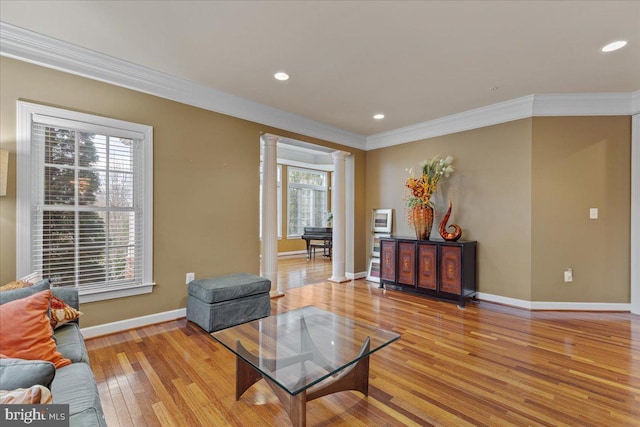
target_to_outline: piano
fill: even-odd
[[[314,249],[314,256],[315,254],[315,248],[321,247],[323,250],[323,256],[331,258],[332,254],[332,227],[304,227],[304,234],[300,237],[306,241],[307,258],[310,259],[312,249]],[[322,241],[322,244],[317,243],[313,243],[313,240],[317,242]]]

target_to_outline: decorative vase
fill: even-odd
[[[416,233],[416,238],[419,240],[429,240],[429,239],[433,225],[434,213],[433,207],[429,206],[420,205],[418,206],[414,206],[411,210],[411,223]]]
[[[456,224],[451,224],[447,227],[447,223],[449,219],[452,209],[452,203],[450,199],[448,209],[443,219],[440,224],[439,228],[439,232],[442,238],[447,241],[457,241],[462,236],[462,231],[461,227]],[[452,228],[455,231],[451,232],[446,232],[447,228]]]

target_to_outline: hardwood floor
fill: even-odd
[[[325,282],[288,289],[284,297],[271,301],[274,314],[309,304],[400,333],[402,339],[373,354],[370,360],[370,385],[368,398],[356,392],[342,392],[317,399],[307,404],[307,426],[637,426],[640,422],[640,317],[627,313],[533,312],[482,302],[460,309],[456,305],[380,289],[376,285],[359,280],[342,284]],[[182,319],[86,341],[109,426],[290,426],[287,414],[269,387],[262,380],[248,390],[238,402],[234,398],[235,361],[233,355],[198,327]]]
[[[330,260],[319,253],[317,253],[315,257],[308,260],[304,256],[290,257],[283,257],[278,259],[278,281],[284,290],[324,281],[332,275],[332,265]]]

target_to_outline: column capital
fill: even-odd
[[[344,159],[348,156],[352,155],[351,154],[351,153],[339,150],[338,150],[331,153],[333,158],[337,160]]]
[[[280,138],[281,137],[272,134],[266,133],[261,135],[261,142],[266,146],[275,146]]]

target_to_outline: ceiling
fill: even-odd
[[[633,92],[640,89],[640,1],[388,1],[272,1],[266,2],[177,1],[1,1],[0,20],[45,35],[251,100],[364,136],[368,136],[532,94],[597,93]],[[599,48],[619,38],[630,41],[626,48],[604,55]],[[273,73],[284,70],[292,76],[286,83],[274,80]],[[380,112],[387,116],[378,122],[371,116]]]

